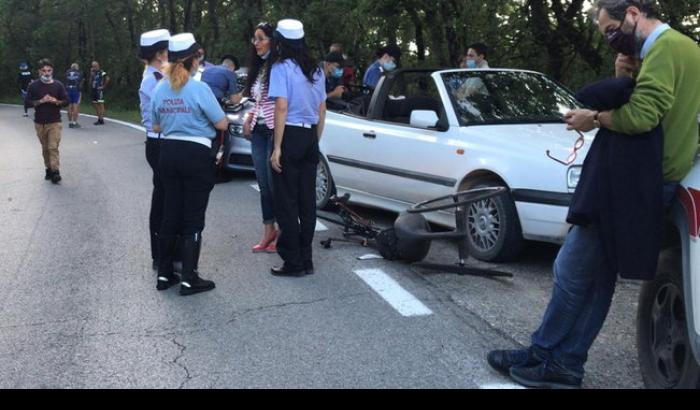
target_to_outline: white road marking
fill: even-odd
[[[479,386],[479,389],[484,390],[522,390],[526,389],[522,386],[514,384],[504,383],[506,384],[491,384],[483,385]]]
[[[407,291],[400,286],[397,282],[380,269],[370,269],[368,270],[358,270],[354,272],[377,293],[404,317],[412,317],[429,316],[434,313],[420,301]]]
[[[252,184],[251,187],[252,188],[256,191],[259,192],[261,192],[261,190],[258,184]]]

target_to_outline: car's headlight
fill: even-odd
[[[580,166],[574,166],[569,169],[567,176],[567,184],[569,189],[576,189],[580,180],[580,179],[582,172],[582,167]]]

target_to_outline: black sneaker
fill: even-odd
[[[163,291],[167,290],[176,285],[180,283],[180,278],[175,275],[168,276],[159,276],[157,282],[157,291]]]
[[[83,127],[78,123],[74,123],[73,126],[74,129],[79,129]]]
[[[99,120],[93,124],[96,126],[100,126],[105,124],[106,123],[102,120]]]
[[[189,296],[210,291],[214,290],[216,286],[214,282],[201,279],[197,276],[186,281],[184,279],[181,283],[180,294],[182,296]]]
[[[511,368],[510,373],[511,378],[518,383],[526,387],[541,389],[580,389],[582,385],[582,378],[574,376],[558,365],[552,362],[544,362],[534,367],[515,367]]]
[[[52,179],[53,173],[54,172],[49,169],[46,169],[45,180],[48,181]]]
[[[492,368],[509,377],[511,368],[518,367],[532,367],[541,363],[542,361],[536,358],[529,349],[522,349],[520,350],[503,350],[491,351],[487,356],[487,361]]]
[[[52,176],[51,179],[51,181],[53,184],[57,184],[61,182],[62,180],[62,178],[59,171],[55,171]]]
[[[72,128],[70,129],[74,128],[74,124],[73,123],[69,123],[69,128]]]

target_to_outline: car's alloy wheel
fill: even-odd
[[[325,159],[321,156],[319,164],[317,168],[316,183],[316,203],[318,209],[325,209],[329,207],[330,199],[335,193],[335,189],[329,167]]]
[[[471,240],[473,246],[482,252],[489,252],[496,246],[501,232],[500,225],[500,218],[494,200],[488,199],[477,202],[471,205],[468,212],[468,223]]]

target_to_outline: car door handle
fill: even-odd
[[[369,133],[364,133],[363,136],[368,139],[376,139],[377,137],[377,135],[373,132],[367,132]]]

